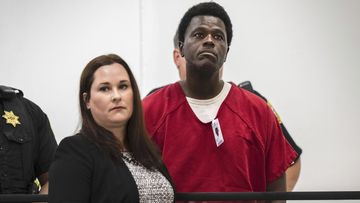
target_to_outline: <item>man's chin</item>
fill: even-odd
[[[211,54],[202,54],[198,57],[199,61],[209,61],[213,63],[216,63],[217,61],[217,57],[215,55]]]
[[[215,64],[213,63],[201,63],[201,65],[198,65],[196,69],[198,73],[200,73],[202,77],[210,77],[216,72],[219,70]]]
[[[215,71],[219,69],[218,66],[217,62],[216,64],[217,61],[209,60],[202,60],[196,65],[198,65],[198,69],[203,70],[210,70]]]
[[[212,73],[218,71],[222,65],[222,64],[220,65],[213,61],[214,60],[205,59],[201,59],[203,60],[198,60],[193,63],[189,63],[187,64],[188,68],[187,70],[191,72],[194,71],[206,73]],[[191,70],[188,69],[190,68]]]

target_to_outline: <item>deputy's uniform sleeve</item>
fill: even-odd
[[[267,183],[273,182],[273,181],[277,180],[280,176],[284,174],[286,170],[294,161],[297,158],[298,154],[284,137],[279,124],[276,117],[273,113],[269,108],[267,112],[267,126],[266,130],[267,140],[265,147],[266,153],[266,169]]]
[[[286,139],[293,148],[297,153],[296,161],[299,158],[302,153],[302,149],[299,147],[291,136],[281,119],[279,115],[276,111],[275,109],[267,99],[266,97],[265,97],[257,91],[253,89],[252,85],[250,81],[244,81],[238,85],[239,87],[244,89],[258,96],[265,101],[272,110],[277,118],[278,121],[280,125],[282,132]]]
[[[284,136],[287,141],[297,153],[297,156],[295,161],[299,158],[302,152],[302,150],[295,142],[288,131],[287,130],[283,122],[282,121],[280,116],[272,105],[266,98],[256,91],[254,89],[254,93],[262,98],[266,101],[268,105],[271,109],[276,117],[279,124],[282,132]]]
[[[53,160],[57,147],[57,143],[53,132],[48,118],[46,114],[42,111],[40,107],[25,98],[24,98],[27,109],[34,123],[35,143],[36,148],[33,155],[34,157],[35,176],[38,177],[42,174],[48,172],[50,166]]]

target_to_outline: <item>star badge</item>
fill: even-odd
[[[13,127],[16,127],[17,124],[22,124],[19,121],[19,117],[15,115],[12,111],[4,111],[5,114],[1,116],[6,119],[6,123],[9,124],[13,125]]]

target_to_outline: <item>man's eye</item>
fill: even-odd
[[[224,37],[222,35],[216,34],[218,35],[214,35],[214,39],[219,40],[224,40]]]
[[[197,38],[203,38],[205,36],[201,33],[196,33],[193,35]]]

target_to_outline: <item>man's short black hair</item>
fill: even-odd
[[[175,48],[179,48],[179,34],[178,29],[177,29],[175,34],[173,38],[174,49]]]
[[[184,36],[187,28],[189,24],[193,17],[198,16],[212,16],[220,18],[224,23],[225,24],[227,39],[228,46],[230,46],[232,38],[233,33],[232,28],[232,24],[230,18],[224,8],[220,5],[214,2],[204,2],[193,6],[185,13],[180,22],[178,29],[178,34],[179,41],[184,42]]]

